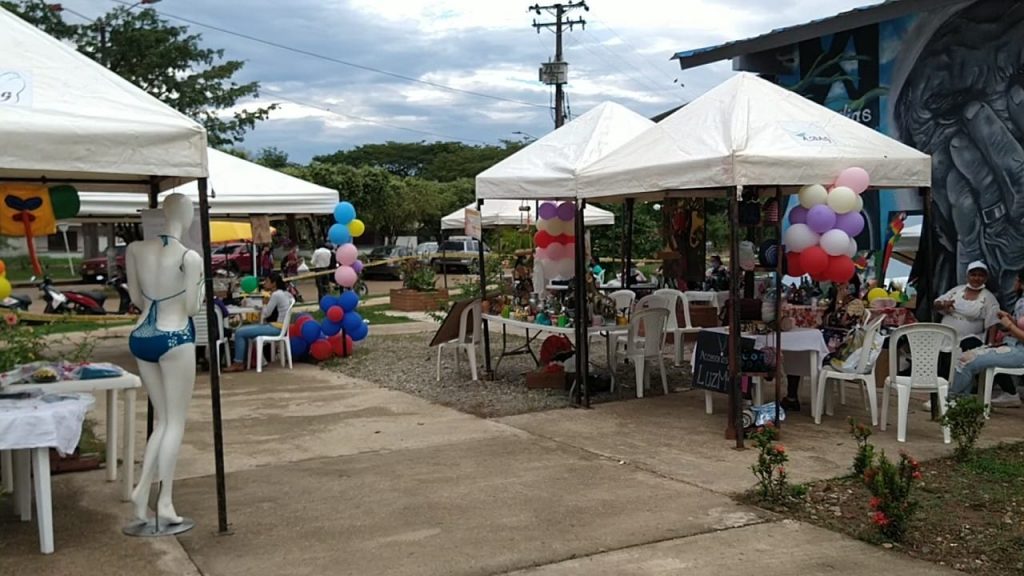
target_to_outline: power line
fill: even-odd
[[[462,89],[435,82],[419,79],[374,67],[347,61],[341,59],[294,47],[239,32],[150,8],[162,16],[244,39],[294,53],[354,68],[379,74],[406,81],[425,85],[446,91],[537,108],[548,108],[543,105],[515,99]],[[132,4],[124,0],[109,0],[115,3],[127,6]]]
[[[611,49],[595,35],[588,31],[584,31],[594,42],[600,46],[607,52],[613,55],[628,67],[635,69],[651,86],[654,86],[656,91],[672,90],[671,86],[667,88],[661,86],[661,82],[648,75],[643,68],[634,65],[627,61],[623,55]],[[633,48],[634,52],[637,49]]]
[[[630,78],[638,78],[632,74],[627,70],[625,70],[590,47],[590,45],[581,42],[569,35],[570,40],[577,46],[585,49],[597,59],[619,72],[625,77]],[[648,88],[653,87],[655,91],[661,91],[662,89],[649,81],[647,78],[639,78],[645,82]]]
[[[450,135],[400,126],[378,121],[363,117],[337,111],[327,106],[287,96],[275,90],[261,86],[260,90],[272,94],[275,98],[310,108],[316,109],[334,115],[348,119],[384,127],[437,137],[452,141],[472,142],[484,144],[489,144],[489,142],[477,139],[458,137]]]
[[[632,49],[634,54],[638,54],[639,50],[625,38],[620,35],[606,23],[599,20],[594,20],[627,46]],[[673,77],[664,70],[655,66],[648,60],[638,57],[638,60],[648,65],[652,69],[656,70],[667,79],[674,83],[677,79]]]

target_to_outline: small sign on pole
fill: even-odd
[[[476,209],[468,208],[465,211],[465,218],[464,231],[467,236],[478,239],[482,238],[482,220],[480,211]]]

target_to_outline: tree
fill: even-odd
[[[132,10],[118,6],[90,23],[70,24],[63,20],[59,5],[47,4],[37,0],[0,1],[5,7],[53,36],[74,43],[79,51],[206,127],[210,146],[221,146],[241,141],[245,133],[267,117],[276,104],[253,110],[234,111],[231,116],[224,116],[223,111],[236,105],[241,99],[259,96],[259,82],[239,84],[232,78],[245,66],[243,61],[223,59],[225,51],[201,47],[201,34],[190,34],[186,26],[173,26],[153,9]]]
[[[458,142],[404,143],[390,141],[383,144],[367,144],[345,151],[314,157],[314,162],[381,168],[396,176],[403,177],[414,177],[443,182],[449,182],[464,178],[473,178],[478,174],[522,148],[525,144],[520,141],[502,141],[501,146],[484,145],[472,146]]]
[[[262,148],[255,157],[255,162],[263,166],[277,170],[280,170],[291,165],[288,154],[284,151],[274,146]]]

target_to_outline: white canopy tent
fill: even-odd
[[[536,221],[536,201],[518,200],[488,200],[482,205],[481,215],[482,227],[533,225]],[[584,213],[584,226],[613,225],[615,217],[612,212],[593,206],[586,206]],[[463,229],[465,222],[465,210],[476,208],[476,203],[472,203],[442,218],[442,230]]]
[[[338,192],[211,148],[208,152],[211,193],[209,202],[211,215],[222,216],[260,214],[330,214],[338,201]],[[78,220],[100,219],[137,218],[140,211],[148,207],[147,199],[139,196],[105,192],[84,192],[80,194],[81,204]],[[169,190],[163,195],[175,192],[182,193],[197,201],[199,188],[192,182]]]
[[[46,180],[50,182],[72,181],[78,189],[96,189],[89,181],[107,182],[100,189],[112,189],[111,183],[126,183],[123,187],[149,193],[154,183],[163,190],[207,175],[206,134],[203,127],[122,78],[7,11],[0,9],[0,176],[7,180],[16,179]]]
[[[781,87],[749,73],[740,73],[709,91],[606,156],[585,167],[579,174],[577,196],[588,200],[609,199],[640,195],[665,196],[682,190],[681,196],[738,186],[794,186],[831,183],[842,169],[860,165],[870,174],[872,187],[929,187],[931,182],[931,157]]]
[[[653,122],[616,103],[605,102],[525,147],[497,164],[476,176],[476,198],[481,199],[500,199],[523,200],[569,198],[575,198],[577,173],[584,167],[613,151],[619,146],[652,126]]]

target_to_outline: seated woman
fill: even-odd
[[[1024,292],[1024,269],[1017,276],[1015,287],[1018,297],[1013,314],[1002,311],[997,312],[999,323],[1008,333],[1002,345],[978,347],[964,352],[960,357],[956,367],[949,394],[951,399],[970,394],[975,377],[989,368],[1024,368],[1024,332],[1019,323],[1024,317],[1024,300],[1021,296]],[[1004,393],[1000,402],[993,398],[993,405],[1012,405],[1020,406],[1021,402],[1015,390],[1013,393]],[[1011,402],[1015,398],[1015,403]]]
[[[288,291],[288,287],[279,273],[272,273],[263,279],[262,288],[267,291],[272,291],[271,296],[261,312],[261,323],[242,326],[235,331],[235,346],[233,363],[224,371],[231,372],[237,372],[244,371],[249,340],[253,339],[259,336],[275,336],[281,333],[281,322],[295,301]]]

